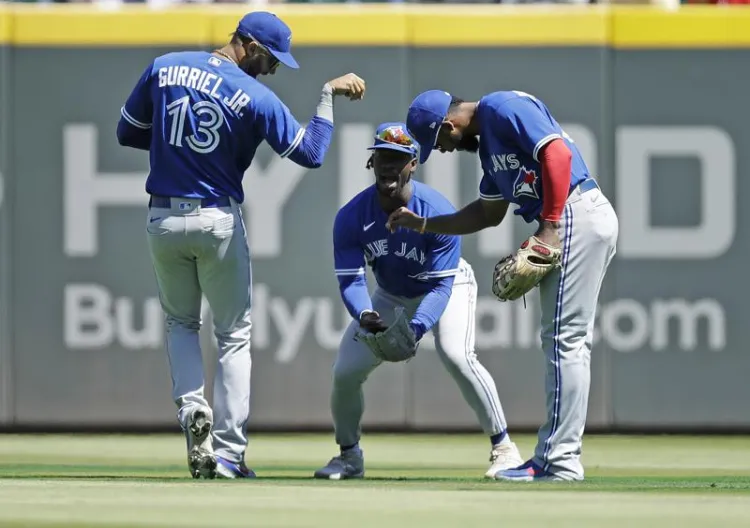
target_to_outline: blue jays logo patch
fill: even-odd
[[[534,169],[527,170],[524,165],[522,166],[514,183],[514,188],[513,195],[516,197],[526,197],[538,199],[539,195],[537,188],[538,178]]]

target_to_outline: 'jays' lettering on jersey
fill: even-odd
[[[441,279],[455,276],[458,270],[461,247],[460,236],[420,233],[402,228],[391,234],[385,227],[388,216],[378,202],[376,186],[372,185],[361,192],[339,210],[334,223],[334,250],[335,272],[338,277],[365,276],[365,265],[370,266],[380,288],[393,295],[412,298],[427,294]],[[412,211],[422,216],[432,216],[454,213],[455,209],[450,202],[436,191],[418,181],[412,181],[413,194],[407,206]],[[357,319],[359,314],[351,314]]]
[[[589,171],[575,144],[552,116],[544,103],[531,95],[516,91],[499,91],[487,95],[480,100],[477,108],[480,124],[480,143],[479,154],[484,175],[480,183],[480,198],[487,200],[503,200],[520,205],[516,212],[528,222],[536,220],[542,209],[542,176],[538,153],[543,146],[556,139],[563,139],[572,153],[571,176],[571,189],[590,176]]]
[[[157,195],[196,198],[230,196],[240,203],[244,201],[242,182],[245,170],[250,166],[259,145],[265,140],[276,153],[306,167],[316,167],[321,164],[333,131],[331,122],[315,116],[306,130],[297,122],[288,109],[271,90],[244,72],[233,63],[203,51],[170,53],[156,58],[143,74],[122,108],[118,138],[132,132],[120,130],[126,126],[142,136],[124,140],[132,146],[149,150],[151,169],[146,182],[146,192]]]

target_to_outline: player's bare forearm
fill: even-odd
[[[425,231],[441,234],[456,235],[464,235],[474,233],[499,224],[504,217],[507,210],[507,202],[500,201],[494,202],[488,202],[478,199],[453,214],[437,216],[428,218],[425,227]]]
[[[450,235],[464,235],[474,233],[499,224],[505,216],[509,203],[503,200],[490,201],[478,199],[455,213],[435,216],[427,218],[421,217],[404,207],[399,208],[390,215],[386,225],[393,233],[399,226],[422,232],[427,232]]]
[[[540,220],[539,223],[539,230],[541,231],[551,229],[559,229],[561,225],[561,222],[557,221],[544,220]]]
[[[444,215],[427,218],[425,226],[425,231],[439,234],[454,235],[462,235],[474,233],[484,229],[490,225],[485,218],[481,210],[481,206],[478,202],[474,202],[455,213],[448,215]]]

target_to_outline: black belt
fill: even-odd
[[[213,197],[200,199],[200,206],[206,208],[231,207],[231,201],[229,197],[223,196],[221,197]],[[172,198],[163,196],[151,195],[149,201],[149,207],[164,208],[171,208]],[[192,198],[182,198],[186,200],[196,200]],[[180,197],[173,198],[179,200]]]

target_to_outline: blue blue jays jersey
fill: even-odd
[[[520,91],[499,91],[487,95],[479,101],[477,110],[480,124],[480,144],[479,153],[483,174],[479,189],[481,198],[487,200],[503,200],[520,205],[516,213],[524,217],[527,222],[533,222],[542,211],[542,177],[538,154],[543,146],[558,138],[564,140],[572,154],[571,179],[571,189],[590,176],[589,171],[575,144],[552,116],[544,103],[533,96]]]
[[[361,192],[339,210],[334,223],[334,255],[335,271],[337,276],[365,275],[365,264],[371,267],[379,287],[392,295],[413,298],[428,293],[440,279],[457,274],[461,248],[461,237],[429,233],[421,234],[413,230],[401,229],[391,234],[385,227],[388,216],[379,204],[374,184]],[[413,194],[407,206],[412,211],[421,216],[432,216],[454,213],[455,209],[449,201],[435,190],[419,182],[412,181]]]
[[[233,63],[219,58],[206,51],[170,53],[156,58],[144,72],[121,110],[122,117],[133,127],[151,131],[150,162],[151,169],[146,182],[146,192],[158,195],[197,198],[230,196],[240,203],[244,201],[242,182],[245,170],[249,167],[261,142],[265,140],[282,157],[289,155],[300,144],[304,131],[286,107],[271,90],[241,70]]]

